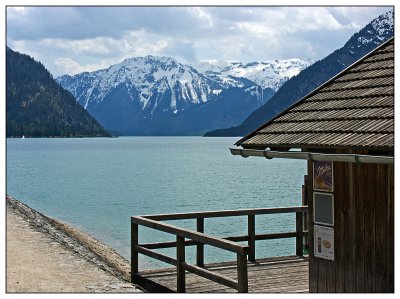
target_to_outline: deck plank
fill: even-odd
[[[249,292],[262,293],[305,293],[309,291],[309,265],[307,257],[288,256],[290,257],[283,257],[263,259],[259,259],[254,263],[248,261],[248,270]],[[193,274],[186,272],[186,293],[234,293],[237,291]],[[153,281],[170,289],[176,291],[176,268],[165,268],[163,269],[149,270],[140,272],[141,276]],[[205,267],[209,270],[233,279],[237,279],[236,262],[225,262],[223,263],[209,264]]]

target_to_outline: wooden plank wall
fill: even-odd
[[[314,246],[312,237],[310,237],[310,261],[309,266],[310,292],[394,292],[394,166],[379,164],[362,164],[334,162],[334,184],[335,260],[331,261],[315,258],[313,254]],[[309,223],[313,223],[313,214],[312,192],[309,192]],[[312,179],[312,162],[308,163],[308,175]],[[312,190],[312,180],[310,179],[308,185],[308,190]],[[313,230],[310,226],[310,236],[313,236]]]

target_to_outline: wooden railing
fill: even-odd
[[[303,256],[303,238],[308,232],[303,230],[303,215],[307,210],[307,206],[299,206],[297,207],[267,208],[246,210],[235,210],[200,212],[171,214],[167,214],[136,216],[131,217],[131,279],[133,283],[139,278],[138,259],[138,254],[140,253],[177,267],[177,292],[185,292],[185,270],[213,281],[235,289],[242,293],[248,292],[247,256],[249,261],[255,261],[255,240],[262,240],[286,238],[296,237],[296,256]],[[237,281],[227,277],[212,272],[204,268],[204,245],[210,245],[222,249],[236,253],[237,257]],[[248,224],[248,234],[241,236],[234,236],[219,238],[208,235],[204,233],[204,218],[227,217],[233,216],[247,216]],[[296,213],[296,231],[265,234],[256,234],[255,229],[255,215],[278,214],[281,213]],[[165,232],[176,236],[176,241],[168,242],[141,244],[138,243],[138,226],[140,225]],[[184,219],[196,219],[197,223],[197,231],[182,228],[169,224],[160,222],[167,220],[181,220]],[[197,246],[196,251],[196,265],[191,265],[185,262],[185,246]],[[171,247],[177,247],[176,259],[154,251],[152,249],[170,248]],[[249,245],[244,245],[236,243],[238,241],[247,241]]]

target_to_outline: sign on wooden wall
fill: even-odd
[[[314,161],[313,164],[313,189],[317,191],[332,192],[333,192],[333,162],[331,161]]]
[[[317,257],[329,260],[334,260],[334,229],[332,228],[318,225],[314,225],[314,256]]]

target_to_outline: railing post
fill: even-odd
[[[177,251],[177,292],[181,293],[185,293],[185,270],[182,265],[185,261],[185,239],[182,237],[178,236],[176,237]]]
[[[197,251],[196,262],[197,266],[202,267],[204,267],[204,244],[198,244],[197,247]],[[204,218],[197,218],[197,231],[203,233],[204,233]]]
[[[135,281],[135,276],[138,272],[138,253],[137,249],[138,243],[138,225],[134,223],[131,223],[131,282],[134,283]]]
[[[255,215],[248,215],[248,238],[249,236],[248,243],[249,249],[248,260],[254,262],[255,262]]]
[[[238,253],[237,256],[237,266],[238,286],[238,292],[241,293],[248,293],[248,279],[247,264],[247,260],[246,255],[242,255]]]
[[[296,255],[299,256],[303,256],[303,212],[296,212]]]

